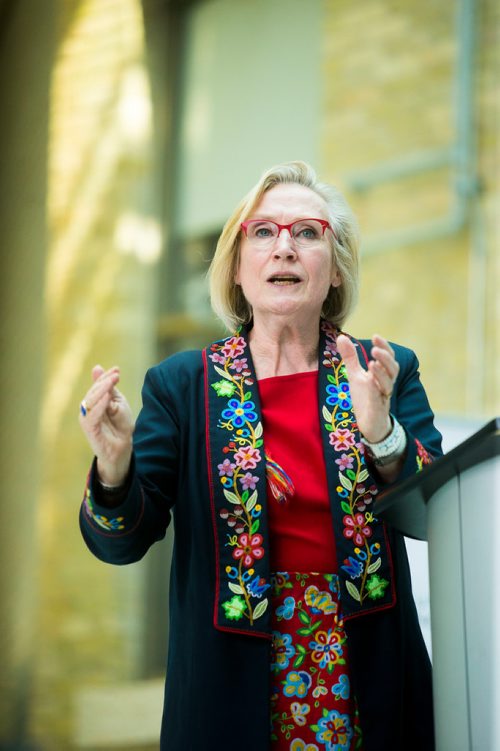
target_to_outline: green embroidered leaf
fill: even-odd
[[[302,644],[298,643],[296,649],[297,647],[297,652],[298,652],[302,655],[308,654],[306,649]]]
[[[314,624],[311,625],[311,633],[318,629],[321,624],[321,621],[319,621]]]
[[[358,590],[355,585],[353,585],[351,581],[346,581],[346,587],[351,597],[357,601],[361,603],[361,599],[360,594]]]
[[[254,490],[254,491],[248,500],[245,504],[245,509],[249,512],[253,509],[257,501],[258,495],[256,490]]]
[[[329,710],[324,707],[323,706],[322,711],[323,717],[328,717],[329,715]]]
[[[387,580],[380,578],[377,574],[371,576],[366,585],[368,592],[368,596],[373,600],[382,598],[384,596],[385,590],[389,583]]]
[[[245,392],[243,399],[245,402],[250,400],[252,396],[251,391],[246,391],[248,392]]]
[[[359,483],[363,482],[368,478],[369,474],[367,469],[363,469],[359,474],[357,479],[358,483]]]
[[[262,424],[263,423],[259,422],[256,427],[254,431],[255,438],[257,438],[257,439],[261,437],[263,433],[263,429]]]
[[[341,503],[341,507],[343,511],[347,514],[351,514],[351,508],[347,502],[343,501]]]
[[[343,487],[349,491],[352,490],[352,483],[346,476],[341,473],[339,473],[339,479],[340,483]]]
[[[243,588],[239,585],[229,581],[228,585],[229,589],[234,593],[243,595],[245,593],[244,592]]]
[[[368,574],[372,574],[380,568],[382,561],[383,560],[379,557],[377,560],[368,567],[367,572]]]
[[[234,384],[233,378],[225,371],[216,365],[214,365],[214,367],[215,371],[225,379],[229,380],[230,381]]]
[[[332,421],[332,415],[331,413],[326,406],[327,405],[323,405],[322,409],[322,413],[323,417],[327,423],[331,423]]]
[[[263,440],[261,439],[257,439],[255,443],[255,447],[258,448],[262,446],[263,444]]]
[[[333,424],[329,423],[325,423],[325,427],[327,431],[332,432],[333,432],[334,428]]]
[[[248,499],[249,493],[248,489],[242,493],[241,500],[245,505]]]
[[[298,614],[298,616],[302,623],[309,625],[310,621],[309,617],[305,612],[301,611]]]
[[[337,384],[337,381],[335,377],[330,374],[328,374],[327,377],[327,379],[330,383]]]
[[[312,731],[316,733],[319,732],[320,729],[318,725],[316,724],[309,726]]]
[[[263,615],[266,610],[268,606],[268,599],[266,598],[257,605],[253,612],[253,616],[254,620],[258,619],[259,618]]]
[[[233,492],[226,489],[224,489],[224,495],[227,500],[232,504],[236,504],[240,505],[241,502],[239,497],[234,493]]]
[[[312,630],[309,628],[299,628],[296,633],[302,636],[309,636],[312,634]]]
[[[305,659],[305,655],[299,655],[295,660],[293,664],[293,667],[297,668],[298,667],[303,663]]]
[[[250,534],[255,534],[258,530],[260,526],[260,520],[258,519],[254,521],[251,527],[251,531]]]
[[[217,395],[221,397],[229,397],[233,395],[236,390],[236,385],[233,383],[226,380],[222,380],[211,384],[212,388],[216,391]]]
[[[356,480],[356,474],[353,470],[349,469],[347,469],[346,472],[347,476],[353,481]]]
[[[223,602],[222,606],[225,612],[225,615],[228,620],[240,620],[243,616],[247,606],[244,600],[238,595],[234,595],[231,600]]]

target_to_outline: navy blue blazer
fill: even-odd
[[[142,392],[143,404],[134,433],[134,452],[127,495],[116,509],[101,505],[94,465],[90,473],[80,515],[81,530],[88,548],[101,560],[115,564],[129,564],[142,558],[152,544],[163,537],[173,515],[175,535],[170,592],[170,631],[165,699],[160,748],[164,751],[213,751],[217,750],[264,751],[269,748],[269,679],[270,639],[221,630],[214,621],[214,600],[217,586],[218,542],[214,534],[209,485],[211,481],[206,448],[211,427],[206,424],[207,386],[201,351],[175,354],[147,372]],[[412,595],[408,562],[403,537],[389,528],[396,601],[389,608],[346,620],[353,685],[359,706],[365,751],[430,751],[434,748],[431,670]],[[401,480],[422,468],[422,461],[441,455],[441,437],[433,422],[433,415],[419,377],[417,359],[412,350],[393,344],[400,370],[391,399],[391,410],[405,429],[409,441]],[[369,352],[372,343],[362,340],[361,345]]]

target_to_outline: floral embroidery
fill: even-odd
[[[418,439],[414,439],[415,441],[417,451],[417,455],[416,459],[417,463],[417,471],[421,471],[425,465],[431,464],[433,460],[432,456],[427,451],[422,444]]]
[[[216,464],[224,498],[231,507],[219,509],[219,517],[226,522],[228,529],[225,546],[231,550],[231,556],[235,565],[226,567],[227,580],[222,585],[222,608],[227,619],[234,621],[248,620],[250,626],[264,614],[268,606],[267,590],[271,587],[266,578],[252,568],[258,561],[262,561],[266,555],[263,536],[259,532],[263,505],[259,503],[259,475],[253,472],[260,469],[264,460],[262,435],[263,431],[255,402],[248,387],[254,384],[245,354],[247,344],[244,337],[236,335],[211,345],[209,358],[219,379],[210,384],[217,396],[224,400],[220,410],[217,428],[227,433],[222,450],[223,458]],[[225,600],[224,586],[230,599]]]
[[[122,516],[109,519],[105,516],[95,513],[92,502],[90,489],[87,486],[84,497],[84,508],[87,514],[97,525],[106,530],[111,531],[118,531],[123,530],[125,526],[122,522],[124,521],[124,517]]]
[[[279,572],[271,576],[272,616],[273,636],[271,658],[271,748],[277,751],[317,751],[331,749],[350,751],[362,747],[362,735],[358,719],[358,714],[348,675],[347,639],[339,608],[340,585],[338,576],[331,574]],[[322,610],[317,608],[318,598],[323,599],[326,594],[332,606]],[[284,582],[292,588],[285,588]]]
[[[377,494],[377,487],[371,480],[364,458],[364,448],[360,441],[354,417],[345,367],[336,347],[336,330],[324,321],[322,327],[326,340],[323,352],[323,363],[328,369],[325,403],[322,410],[329,443],[339,455],[336,459],[338,483],[336,489],[342,512],[343,537],[352,543],[353,551],[344,560],[341,568],[347,576],[345,584],[349,596],[361,605],[367,599],[374,601],[382,598],[389,581],[374,574],[382,566],[381,543],[372,544],[373,524],[377,521],[368,509]]]

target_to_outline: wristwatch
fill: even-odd
[[[361,436],[361,440],[365,447],[367,455],[374,465],[381,467],[391,463],[398,459],[404,454],[407,443],[407,437],[403,427],[392,414],[390,415],[393,427],[389,435],[383,440],[376,443],[371,443]]]

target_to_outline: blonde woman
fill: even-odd
[[[201,351],[181,352],[147,371],[143,392],[143,406],[135,427],[128,404],[118,389],[119,369],[93,368],[93,383],[82,402],[80,422],[95,455],[81,511],[81,529],[89,549],[100,559],[118,564],[139,560],[174,520],[175,535],[170,602],[170,642],[161,744],[162,751],[233,749],[240,751],[393,750],[434,748],[430,665],[418,624],[403,539],[376,518],[376,495],[386,486],[412,474],[441,454],[441,439],[418,374],[418,361],[412,352],[377,335],[367,342],[341,332],[356,300],[358,283],[358,235],[355,219],[341,194],[318,181],[312,168],[300,161],[270,169],[232,214],[222,232],[210,270],[212,305],[232,334]]]

